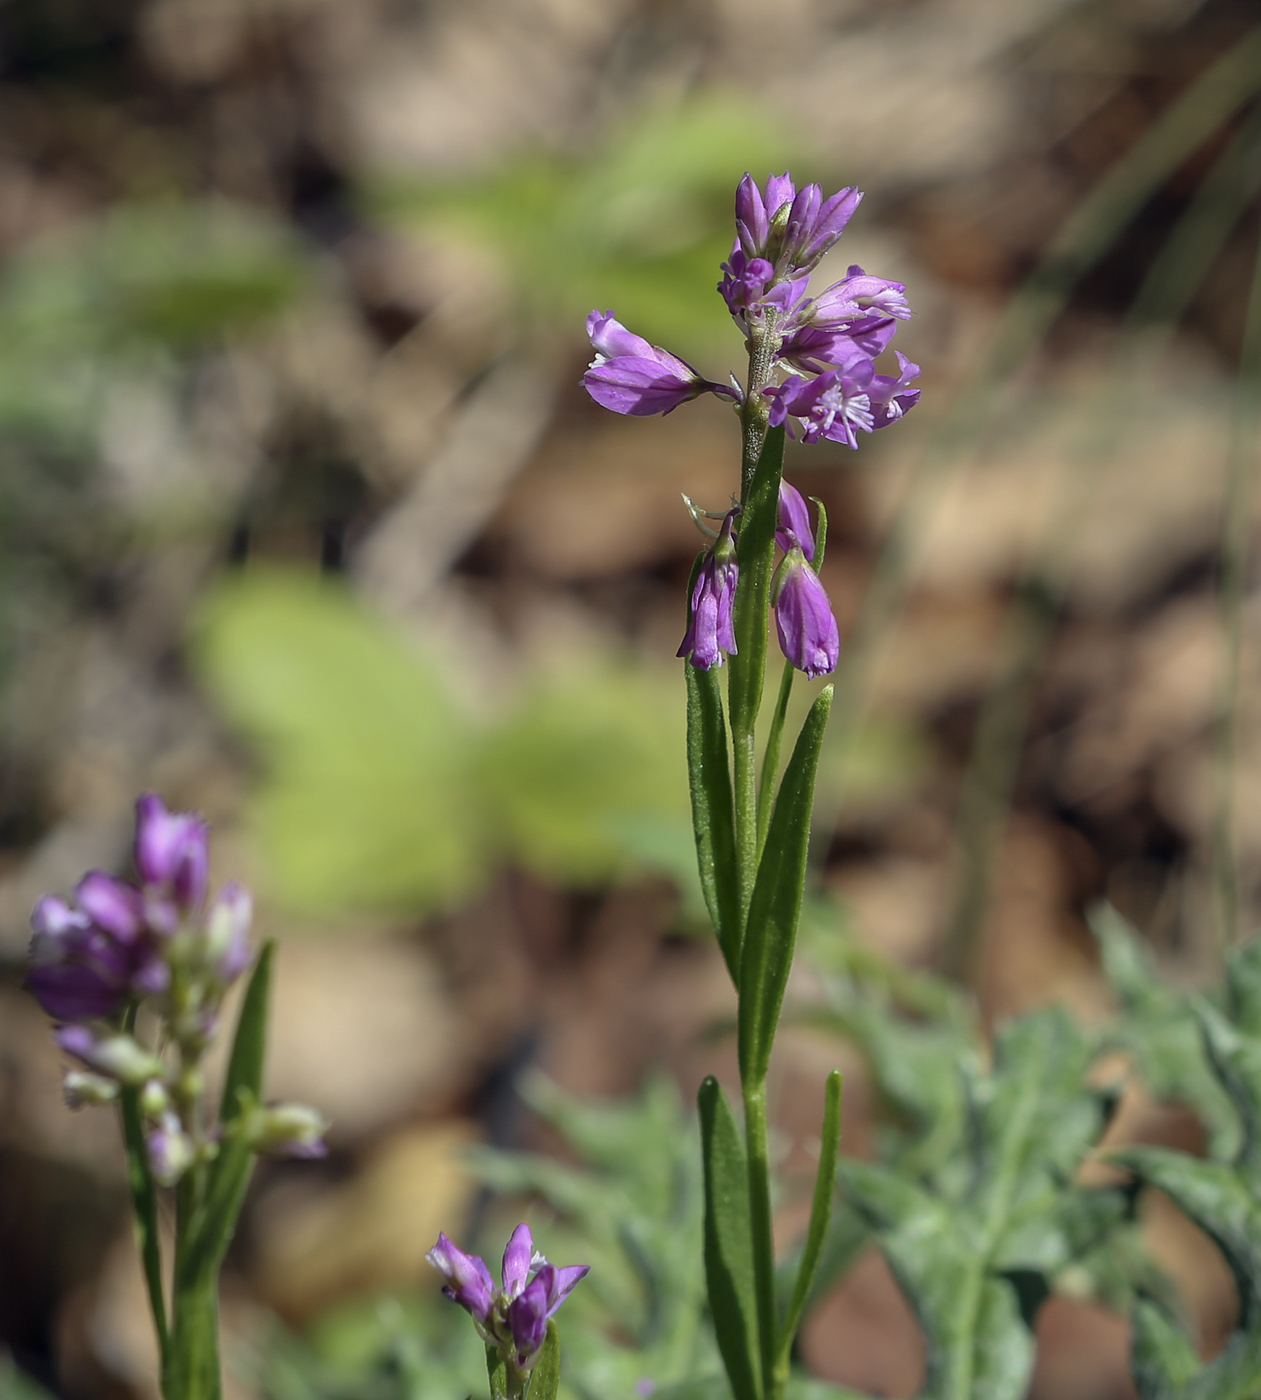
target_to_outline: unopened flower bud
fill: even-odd
[[[322,1137],[327,1128],[327,1121],[317,1110],[301,1104],[281,1104],[272,1107],[258,1109],[251,1117],[247,1132],[250,1148],[259,1153],[271,1152],[287,1156],[306,1158],[319,1158],[327,1155],[327,1148]]]
[[[98,1040],[88,1028],[81,1026],[67,1026],[55,1033],[59,1045],[94,1070],[127,1085],[138,1085],[162,1073],[162,1064],[130,1036],[120,1034],[106,1037]]]
[[[239,884],[229,884],[220,893],[209,914],[205,938],[205,953],[207,961],[217,979],[225,985],[230,984],[248,966],[250,959],[250,930],[252,914],[252,899],[249,891]]]
[[[88,1105],[102,1105],[112,1102],[117,1098],[119,1087],[118,1082],[90,1072],[71,1070],[66,1073],[63,1080],[63,1093],[67,1105],[73,1109]]]
[[[156,1181],[165,1186],[174,1185],[192,1164],[195,1154],[192,1142],[184,1132],[177,1116],[170,1111],[163,1115],[160,1126],[148,1135],[146,1145],[150,1166]]]
[[[169,1094],[161,1081],[155,1078],[147,1081],[141,1091],[139,1098],[140,1108],[146,1117],[157,1120],[170,1106]]]

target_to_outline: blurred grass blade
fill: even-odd
[[[705,1217],[704,1230],[704,1255],[712,1321],[734,1400],[759,1400],[761,1393],[757,1314],[754,1293],[753,1253],[749,1221],[749,1193],[747,1163],[742,1139],[732,1110],[717,1080],[710,1075],[703,1081],[698,1095],[704,1170]]]
[[[815,777],[832,699],[831,686],[821,691],[806,718],[781,783],[751,899],[740,970],[739,1045],[742,1084],[761,1084],[765,1076],[794,950],[806,870]]]
[[[985,353],[960,387],[954,402],[914,470],[866,590],[856,624],[837,671],[838,710],[837,741],[846,746],[841,767],[848,768],[865,706],[869,679],[880,646],[903,599],[920,541],[935,511],[951,466],[988,423],[999,390],[1014,376],[1064,306],[1074,286],[1090,271],[1158,188],[1236,110],[1261,87],[1261,28],[1256,28],[1191,83],[1104,176],[1055,237],[1040,264],[1013,297]]]
[[[740,572],[734,622],[738,654],[730,659],[729,697],[731,729],[735,738],[752,733],[761,702],[768,633],[767,621],[775,529],[778,516],[778,492],[782,469],[785,436],[783,427],[769,429],[749,488],[744,499],[744,512],[738,520],[737,550]]]
[[[120,1107],[127,1161],[128,1183],[133,1204],[136,1234],[142,1260],[147,1290],[162,1361],[165,1366],[168,1342],[166,1311],[162,1283],[160,1241],[158,1229],[156,1189],[149,1166],[142,1116],[139,1103],[139,1089],[123,1086],[120,1095]],[[125,1013],[124,1032],[130,1034],[134,1029],[137,1007],[133,1001]]]
[[[703,895],[731,976],[738,983],[742,934],[728,743],[718,676],[714,669],[700,670],[688,661],[684,665],[687,688],[687,757],[698,868]]]
[[[792,1296],[784,1321],[777,1356],[777,1372],[786,1376],[789,1366],[793,1341],[812,1291],[815,1277],[828,1234],[835,1197],[837,1161],[841,1122],[842,1076],[840,1070],[833,1070],[828,1077],[825,1088],[825,1104],[820,1153],[808,1230]]]
[[[555,1400],[560,1380],[560,1347],[558,1331],[554,1320],[549,1320],[545,1339],[538,1359],[533,1370],[528,1390],[528,1400]]]

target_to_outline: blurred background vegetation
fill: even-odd
[[[677,645],[696,535],[678,493],[720,506],[736,483],[737,430],[721,403],[695,403],[667,420],[616,420],[583,396],[584,314],[597,305],[721,379],[741,358],[715,286],[738,176],[779,170],[868,193],[835,259],[904,280],[917,315],[899,337],[924,370],[922,407],[853,456],[832,445],[790,451],[788,476],[830,511],[827,581],[847,639],[817,835],[810,959],[791,995],[806,1007],[841,950],[927,1015],[925,972],[960,982],[987,1025],[1052,1000],[1094,1025],[1113,1007],[1082,912],[1105,896],[1142,932],[1168,976],[1194,986],[1213,976],[1222,939],[1255,926],[1261,871],[1261,713],[1249,544],[1260,320],[1248,329],[1261,165],[1261,59],[1245,0],[775,0],[6,0],[0,22],[0,1395],[152,1400],[155,1376],[108,1116],[65,1112],[45,1020],[19,989],[31,904],[91,866],[125,869],[134,794],[149,787],[214,821],[218,878],[247,879],[282,946],[272,1090],[319,1104],[335,1121],[330,1162],[263,1173],[233,1258],[225,1318],[235,1397],[462,1397],[479,1382],[471,1329],[449,1327],[422,1257],[441,1227],[470,1243],[527,1213],[545,1246],[599,1265],[573,1345],[573,1387],[611,1400],[682,1382],[713,1364],[697,1304],[694,1170],[685,1109],[703,1072],[732,1076],[731,997],[697,903],[683,775]],[[920,1385],[923,1342],[880,1257],[855,1238],[806,1325],[802,1356],[817,1375],[899,1397]],[[889,1101],[853,1027],[818,1019],[785,1034],[778,1072],[786,1242],[798,1226],[819,1082],[834,1061],[847,1068],[845,1151],[862,1158],[886,1135]],[[1067,1290],[1042,1312],[1037,1397],[1126,1397],[1125,1323],[1098,1298]],[[1218,1257],[1173,1211],[1153,1210],[1144,1232],[1210,1350],[1229,1325],[1234,1295]],[[1125,1121],[1132,1140],[1194,1146],[1204,1131],[1194,1114],[1134,1094]],[[572,1095],[632,1096],[618,1107],[576,1109]]]

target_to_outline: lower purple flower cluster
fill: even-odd
[[[251,896],[241,885],[229,884],[208,904],[208,835],[205,822],[195,814],[170,812],[152,793],[138,800],[134,851],[137,885],[94,870],[82,878],[71,901],[46,896],[35,906],[27,987],[59,1026],[58,1044],[84,1067],[66,1074],[66,1096],[71,1105],[110,1102],[124,1087],[136,1089],[146,1123],[150,1165],[158,1181],[171,1185],[202,1155],[212,1155],[217,1146],[210,1137],[197,1142],[187,1120],[193,1117],[188,1075],[206,1053],[218,1029],[223,995],[250,963]],[[246,1125],[252,1148],[309,1156],[323,1154],[321,1116],[296,1104],[252,1111]],[[162,1041],[175,1050],[177,1063],[169,1062],[122,1029],[122,1012],[144,1001],[158,1016]]]
[[[524,1222],[516,1227],[504,1252],[501,1270],[502,1287],[497,1287],[483,1259],[461,1252],[443,1233],[426,1258],[447,1279],[442,1292],[469,1312],[484,1342],[498,1350],[506,1363],[518,1373],[527,1373],[535,1363],[546,1336],[547,1322],[589,1270],[589,1266],[554,1267],[536,1250],[528,1227]]]

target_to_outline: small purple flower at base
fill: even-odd
[[[773,581],[771,597],[781,649],[792,665],[812,679],[834,670],[839,656],[840,643],[838,627],[822,584],[799,547],[794,547],[783,557]]]
[[[786,553],[795,547],[800,549],[807,560],[814,560],[815,542],[806,501],[798,490],[781,478],[779,493],[776,544]]]
[[[592,311],[587,319],[587,332],[597,355],[583,377],[583,385],[594,401],[615,412],[635,416],[665,414],[707,391],[737,399],[734,389],[707,381],[684,361],[627,330],[608,312]]]
[[[786,425],[791,436],[796,436],[790,418],[799,424],[804,442],[813,443],[823,438],[844,443],[852,448],[857,448],[856,429],[872,432],[873,418],[868,388],[874,376],[874,368],[869,360],[858,360],[848,371],[827,371],[810,380],[794,374],[780,386],[764,391],[771,402],[769,420],[771,427]]]
[[[717,539],[702,563],[693,588],[689,625],[677,655],[690,658],[691,664],[702,671],[721,665],[724,651],[731,656],[737,652],[733,621],[733,607],[739,570],[733,528],[734,520],[740,512],[738,507],[726,513]]]
[[[208,833],[205,821],[194,813],[171,813],[155,794],[145,794],[136,803],[135,864],[145,890],[145,909],[150,925],[158,933],[173,933],[181,920],[195,914],[205,901],[208,877]]]

